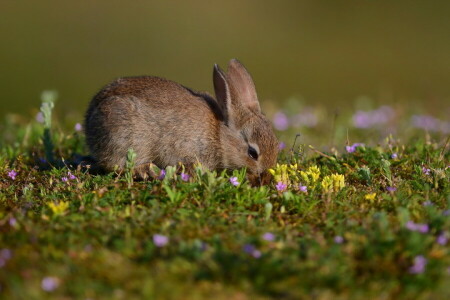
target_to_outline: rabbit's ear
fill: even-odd
[[[251,76],[243,65],[236,59],[233,59],[229,61],[227,76],[228,74],[228,83],[231,94],[233,101],[239,101],[238,105],[243,106],[256,111],[260,112],[260,108],[254,83]]]
[[[213,81],[216,98],[219,106],[223,115],[225,124],[228,125],[229,123],[229,113],[231,110],[230,93],[225,73],[223,72],[217,64],[215,64],[213,74]]]

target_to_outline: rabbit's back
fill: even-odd
[[[220,161],[221,151],[217,146],[219,142],[217,133],[222,116],[215,100],[207,94],[196,92],[172,81],[156,77],[135,77],[121,78],[111,83],[105,87],[93,98],[86,114],[85,125],[87,143],[92,153],[101,166],[109,170],[113,169],[116,165],[123,169],[125,164],[127,151],[131,148],[137,153],[136,164],[154,163],[160,167],[177,164],[179,162],[190,164],[199,160],[211,168],[216,168],[216,162]]]

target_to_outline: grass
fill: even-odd
[[[245,170],[217,173],[197,168],[195,174],[186,181],[169,168],[164,179],[135,181],[126,174],[93,175],[84,170],[68,167],[43,168],[42,157],[54,155],[55,160],[86,152],[82,133],[69,133],[53,123],[51,144],[42,124],[9,115],[4,121],[0,133],[0,299],[212,299],[349,299],[448,299],[450,295],[450,221],[449,146],[445,136],[425,133],[419,130],[400,136],[406,143],[394,138],[374,139],[378,134],[351,128],[349,135],[367,144],[348,154],[342,139],[334,139],[337,146],[327,147],[303,145],[309,136],[318,136],[317,129],[304,129],[297,145],[282,151],[271,185],[252,188],[246,181]],[[43,145],[53,144],[55,148],[50,155]],[[293,136],[292,130],[279,134],[284,138]],[[330,139],[327,131],[323,130],[324,141]],[[337,131],[346,124],[334,124]]]

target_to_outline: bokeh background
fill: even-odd
[[[98,89],[116,77],[131,75],[157,75],[171,79],[198,90],[213,91],[211,77],[213,63],[219,63],[224,67],[230,58],[239,58],[252,73],[263,105],[269,111],[281,106],[293,97],[311,105],[321,105],[332,110],[353,107],[356,101],[362,97],[379,104],[402,104],[416,106],[444,118],[449,114],[450,92],[450,1],[400,0],[396,1],[352,0],[303,0],[281,1],[243,0],[212,1],[208,0],[173,1],[120,1],[116,0],[72,1],[47,0],[33,1],[11,1],[1,0],[0,5],[0,94],[0,117],[10,112],[30,116],[38,112],[41,90],[52,89],[60,92],[56,112],[64,115],[71,114],[80,119],[88,102]]]

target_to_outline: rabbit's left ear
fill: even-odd
[[[223,115],[225,125],[229,126],[231,108],[230,93],[229,87],[227,81],[225,73],[223,72],[217,64],[215,64],[213,72],[213,81],[216,98],[219,106]]]
[[[251,76],[244,66],[236,59],[233,59],[229,62],[227,75],[230,94],[232,100],[236,106],[241,106],[260,112],[260,107],[255,87],[253,80]]]

